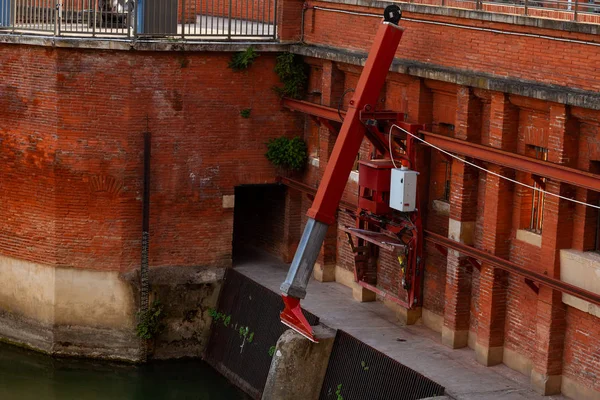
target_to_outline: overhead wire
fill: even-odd
[[[427,145],[453,158],[487,173],[508,181],[551,196],[564,200],[600,210],[600,206],[588,203],[553,193],[531,185],[524,183],[489,170],[459,157],[432,144],[403,128],[395,124],[392,124],[389,131],[390,141],[390,155],[392,150],[391,143],[392,130],[395,128],[401,131]]]

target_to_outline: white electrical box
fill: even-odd
[[[400,168],[395,168],[391,170],[390,207],[399,211],[406,212],[411,212],[415,210],[416,206],[416,201],[417,179],[418,172],[417,172],[404,167]]]

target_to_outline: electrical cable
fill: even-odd
[[[600,206],[587,203],[581,201],[556,194],[544,190],[518,181],[494,172],[463,159],[430,143],[393,123],[389,131],[390,138],[394,127],[409,135],[423,143],[443,153],[464,163],[490,174],[511,182],[548,195],[561,199],[593,208],[600,209]],[[391,150],[391,144],[390,146],[390,152]]]
[[[344,91],[340,97],[338,104],[337,112],[341,122],[345,121],[341,114],[341,108],[343,104],[344,99],[347,93],[352,92],[356,91],[355,90],[354,88],[349,88]]]

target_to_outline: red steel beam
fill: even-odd
[[[296,190],[309,195],[314,196],[318,190],[313,187],[302,182],[298,181],[285,177],[280,177],[276,179],[281,183],[285,185],[292,189]],[[342,199],[339,204],[341,208],[342,207],[346,209],[353,210],[357,210],[357,204],[353,204]]]
[[[340,115],[345,118],[346,111],[342,110],[338,111],[337,109],[330,107],[324,106],[309,102],[305,101],[292,99],[288,98],[283,98],[282,103],[283,107],[287,108],[293,111],[297,111],[320,118],[323,118],[332,121],[341,122]]]
[[[553,163],[481,145],[425,131],[420,131],[426,141],[446,151],[522,171],[552,179],[557,181],[600,192],[600,175],[595,174]]]
[[[425,231],[426,236],[425,239],[433,244],[443,246],[457,251],[464,255],[472,257],[492,266],[520,276],[527,280],[547,286],[553,289],[576,297],[594,304],[600,306],[600,295],[551,277],[535,272],[506,260],[470,246],[460,243],[448,238],[429,231]]]
[[[473,143],[425,131],[420,131],[426,141],[444,150],[483,161],[544,177],[576,186],[600,192],[600,175],[552,163],[478,144]],[[337,109],[308,102],[284,98],[283,102],[284,106],[290,109],[334,121],[340,121]],[[346,112],[340,111],[343,117]]]
[[[360,119],[360,112],[366,108],[373,108],[385,83],[386,77],[403,33],[403,29],[396,25],[385,22],[380,25],[377,32],[370,52],[365,65],[357,83],[355,91],[349,103],[348,110],[324,172],[312,206],[307,212],[307,216],[323,224],[330,225],[335,222],[335,215],[353,165],[365,135],[364,125]]]

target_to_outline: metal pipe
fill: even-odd
[[[149,304],[149,226],[150,204],[150,183],[151,149],[151,133],[147,130],[144,134],[144,155],[143,178],[142,230],[141,264],[140,273],[140,314],[147,312]],[[147,356],[145,342],[142,347],[144,362]]]
[[[600,306],[600,295],[570,284],[564,282],[559,279],[535,272],[511,262],[486,252],[464,244],[460,243],[448,238],[429,231],[425,231],[425,240],[457,251],[464,255],[470,256],[483,262],[493,267],[501,269],[546,286],[563,293],[569,294],[578,298]]]

